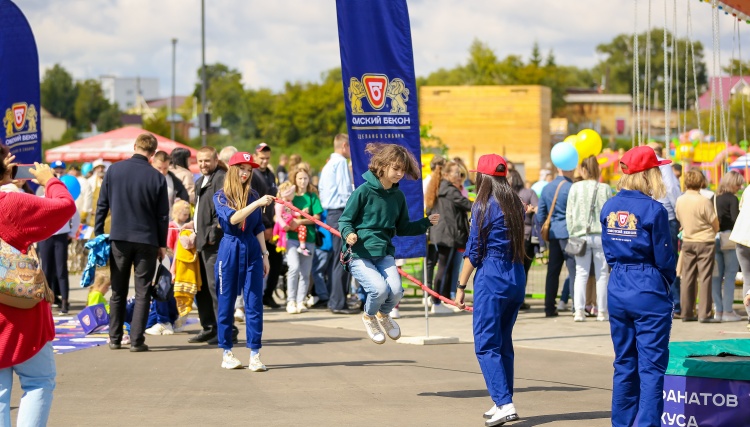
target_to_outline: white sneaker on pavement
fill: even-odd
[[[576,322],[584,322],[586,317],[586,315],[585,310],[580,309],[575,311],[574,320]]]
[[[237,308],[236,310],[235,308],[234,317],[235,321],[239,323],[244,323],[245,320],[244,311],[243,309]]]
[[[599,312],[597,316],[597,321],[602,322],[609,321],[609,317],[608,312],[604,311],[603,312]]]
[[[399,319],[401,316],[398,308],[393,308],[390,314],[391,318],[394,319]]]
[[[144,332],[149,335],[172,335],[174,332],[171,324],[167,323],[158,323],[145,330]]]
[[[221,367],[225,369],[237,369],[242,368],[242,364],[239,359],[235,357],[231,351],[223,353],[223,358],[222,362]]]
[[[313,296],[311,295],[307,300],[305,303],[309,309],[310,308],[312,307],[321,299],[317,296]]]
[[[264,372],[268,370],[268,369],[261,361],[259,357],[259,353],[255,355],[251,355],[250,360],[250,362],[248,368],[249,369],[254,372]]]
[[[390,339],[397,340],[401,337],[401,331],[399,325],[393,320],[391,316],[387,315],[382,315],[379,311],[376,316],[379,323]]]
[[[498,409],[496,405],[492,405],[494,406],[488,410],[488,411],[484,413],[483,417],[486,419],[491,419],[497,411],[497,409]]]
[[[723,322],[734,322],[741,321],[744,319],[743,318],[733,311],[729,312],[724,312],[722,317],[721,320]]]
[[[713,318],[718,321],[721,322],[723,318],[723,313],[719,311],[716,311]]]
[[[561,300],[557,302],[557,308],[558,312],[561,312],[566,310],[567,308],[567,303],[566,303]]]
[[[431,313],[436,314],[454,313],[453,312],[453,310],[452,310],[445,305],[447,304],[440,302],[442,303],[432,305]]]
[[[512,402],[508,404],[497,407],[495,412],[485,423],[485,427],[492,427],[501,425],[507,422],[515,421],[519,419],[515,408]]]
[[[292,301],[288,301],[290,302],[287,302],[286,309],[287,313],[292,314],[296,314],[297,312],[296,302]]]
[[[185,327],[186,327],[187,315],[183,316],[181,316],[176,320],[174,325],[173,330],[176,333],[183,332]]]
[[[300,302],[297,302],[296,305],[296,312],[297,314],[305,312],[309,311],[308,310],[307,306],[306,306],[304,301]]]
[[[362,321],[365,327],[367,333],[370,338],[374,343],[379,344],[383,344],[385,341],[385,336],[381,328],[376,316],[370,316],[363,312]]]

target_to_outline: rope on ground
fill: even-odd
[[[283,205],[305,217],[307,219],[312,221],[317,225],[324,228],[336,236],[341,237],[339,231],[328,225],[316,219],[311,215],[302,211],[290,203],[280,198],[275,198],[276,203]],[[451,300],[442,296],[425,285],[413,276],[407,273],[399,267],[397,267],[399,274],[420,287],[424,292],[438,299],[444,303],[455,306],[457,305]],[[473,307],[466,306],[465,311],[473,311]],[[338,262],[338,260],[334,260],[334,262]]]

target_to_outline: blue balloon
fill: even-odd
[[[570,171],[575,170],[578,165],[578,152],[572,144],[565,142],[560,142],[553,146],[551,153],[551,161],[556,167],[564,171]]]
[[[64,175],[59,179],[64,183],[71,195],[74,200],[78,198],[80,194],[81,189],[80,184],[77,179],[77,178],[71,175]]]
[[[84,177],[89,174],[92,170],[93,168],[92,163],[88,162],[85,162],[81,167],[81,173]]]

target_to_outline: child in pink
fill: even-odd
[[[285,226],[294,229],[298,233],[300,245],[297,249],[298,252],[306,256],[311,255],[305,244],[305,240],[307,236],[307,227],[304,225],[299,225],[295,220],[300,214],[281,204],[276,204],[275,209],[276,222],[274,226],[274,237],[276,241],[277,251],[286,250],[286,235]],[[283,200],[291,204],[294,198],[295,190],[295,186],[288,181],[279,185],[279,197]]]

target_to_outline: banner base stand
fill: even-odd
[[[407,337],[403,336],[397,340],[397,343],[403,344],[420,345],[432,345],[455,344],[459,343],[459,337],[428,336],[423,336]]]

